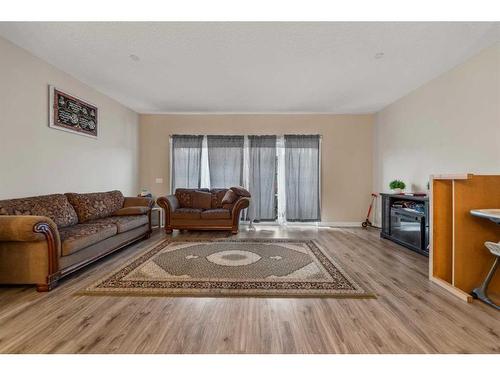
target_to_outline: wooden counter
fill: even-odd
[[[484,246],[485,241],[500,242],[500,226],[488,220],[470,215],[470,210],[485,208],[500,208],[500,175],[487,175],[456,174],[452,175],[437,175],[431,176],[431,184],[430,209],[431,213],[430,234],[430,279],[447,289],[461,298],[470,302],[472,298],[470,294],[471,290],[480,285],[494,261],[494,257]],[[490,285],[489,291],[496,294],[500,293],[500,273],[497,272]]]

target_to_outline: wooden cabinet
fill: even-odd
[[[408,248],[424,255],[428,255],[428,242],[429,234],[428,215],[429,209],[427,197],[423,197],[398,194],[381,194],[382,198],[382,226],[381,237],[391,240]]]
[[[500,242],[500,226],[490,221],[470,215],[471,209],[500,208],[500,175],[483,175],[459,174],[457,175],[439,175],[431,176],[431,197],[430,204],[431,216],[430,279],[466,301],[472,301],[470,293],[475,287],[479,286],[486,276],[494,260],[494,256],[485,248],[484,241]],[[493,293],[500,293],[500,273],[496,273],[488,289]]]

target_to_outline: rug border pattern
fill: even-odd
[[[83,291],[77,294],[86,295],[118,295],[141,296],[193,296],[214,297],[218,296],[237,297],[305,297],[315,298],[324,297],[347,298],[375,298],[374,294],[367,292],[350,276],[345,272],[341,266],[326,253],[314,239],[263,239],[241,238],[239,239],[165,239],[151,246],[143,253],[120,266],[118,271],[113,272],[93,283]],[[339,275],[351,285],[352,289],[335,289],[334,283],[326,281],[301,281],[297,280],[277,281],[225,280],[221,279],[213,280],[175,280],[171,281],[139,280],[120,280],[153,257],[171,243],[186,243],[188,242],[227,242],[296,243],[305,244],[332,278]]]

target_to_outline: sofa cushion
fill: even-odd
[[[222,201],[228,189],[211,189],[212,199],[211,209],[218,208],[222,208]]]
[[[230,219],[231,217],[230,211],[228,209],[224,209],[220,208],[222,209],[212,209],[206,210],[201,213],[201,218],[204,219]]]
[[[131,216],[127,216],[111,217],[117,219],[116,223],[118,231],[118,233],[123,233],[133,229],[137,228],[146,224],[148,224],[148,217],[145,215],[135,215]]]
[[[117,234],[117,227],[112,223],[96,223],[90,224],[84,223],[86,224],[77,224],[73,226],[62,228],[59,231],[62,248],[62,255],[67,256],[80,250]]]
[[[175,195],[178,201],[181,208],[192,208],[193,206],[193,200],[192,193],[195,191],[192,189],[182,189],[180,188],[175,190]]]
[[[112,216],[104,218],[92,220],[86,223],[92,224],[115,225],[118,233],[123,233],[130,230],[137,228],[148,223],[148,215],[130,215],[128,216]]]
[[[251,197],[251,195],[249,191],[244,188],[240,186],[234,186],[236,187],[231,187],[230,189],[235,192],[238,196],[245,197]]]
[[[178,208],[171,214],[173,219],[200,219],[202,210],[201,209],[189,208]]]
[[[118,210],[113,213],[112,212],[112,216],[121,216],[140,215],[144,215],[148,213],[150,209],[149,207],[143,206],[131,206],[129,207],[125,207]]]
[[[77,224],[78,220],[77,215],[73,207],[68,201],[66,197],[62,194],[54,194],[50,195],[4,200],[0,200],[0,215],[22,215],[45,216],[53,220],[58,227],[61,228]]]
[[[195,191],[191,194],[193,201],[193,203],[192,207],[195,208],[206,209],[210,209],[211,207],[212,194],[210,192]]]
[[[78,217],[79,222],[83,223],[90,220],[106,217],[123,207],[124,197],[120,191],[114,190],[116,191],[83,194],[73,193],[66,193],[66,196],[71,204],[74,208]]]
[[[223,205],[231,205],[238,199],[238,195],[230,189],[225,193],[225,194],[221,202],[223,207],[225,206]]]

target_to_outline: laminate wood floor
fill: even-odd
[[[468,305],[427,280],[428,259],[379,237],[379,231],[354,228],[299,228],[259,227],[256,231],[242,230],[238,237],[316,239],[349,273],[357,277],[367,289],[377,294],[377,299],[197,298],[179,297],[138,297],[74,296],[77,292],[151,245],[167,236],[158,230],[150,239],[131,246],[63,280],[58,288],[48,293],[36,293],[33,287],[0,287],[0,353],[500,353],[500,313],[476,301]],[[205,237],[222,235],[200,232],[184,232],[176,236]]]

